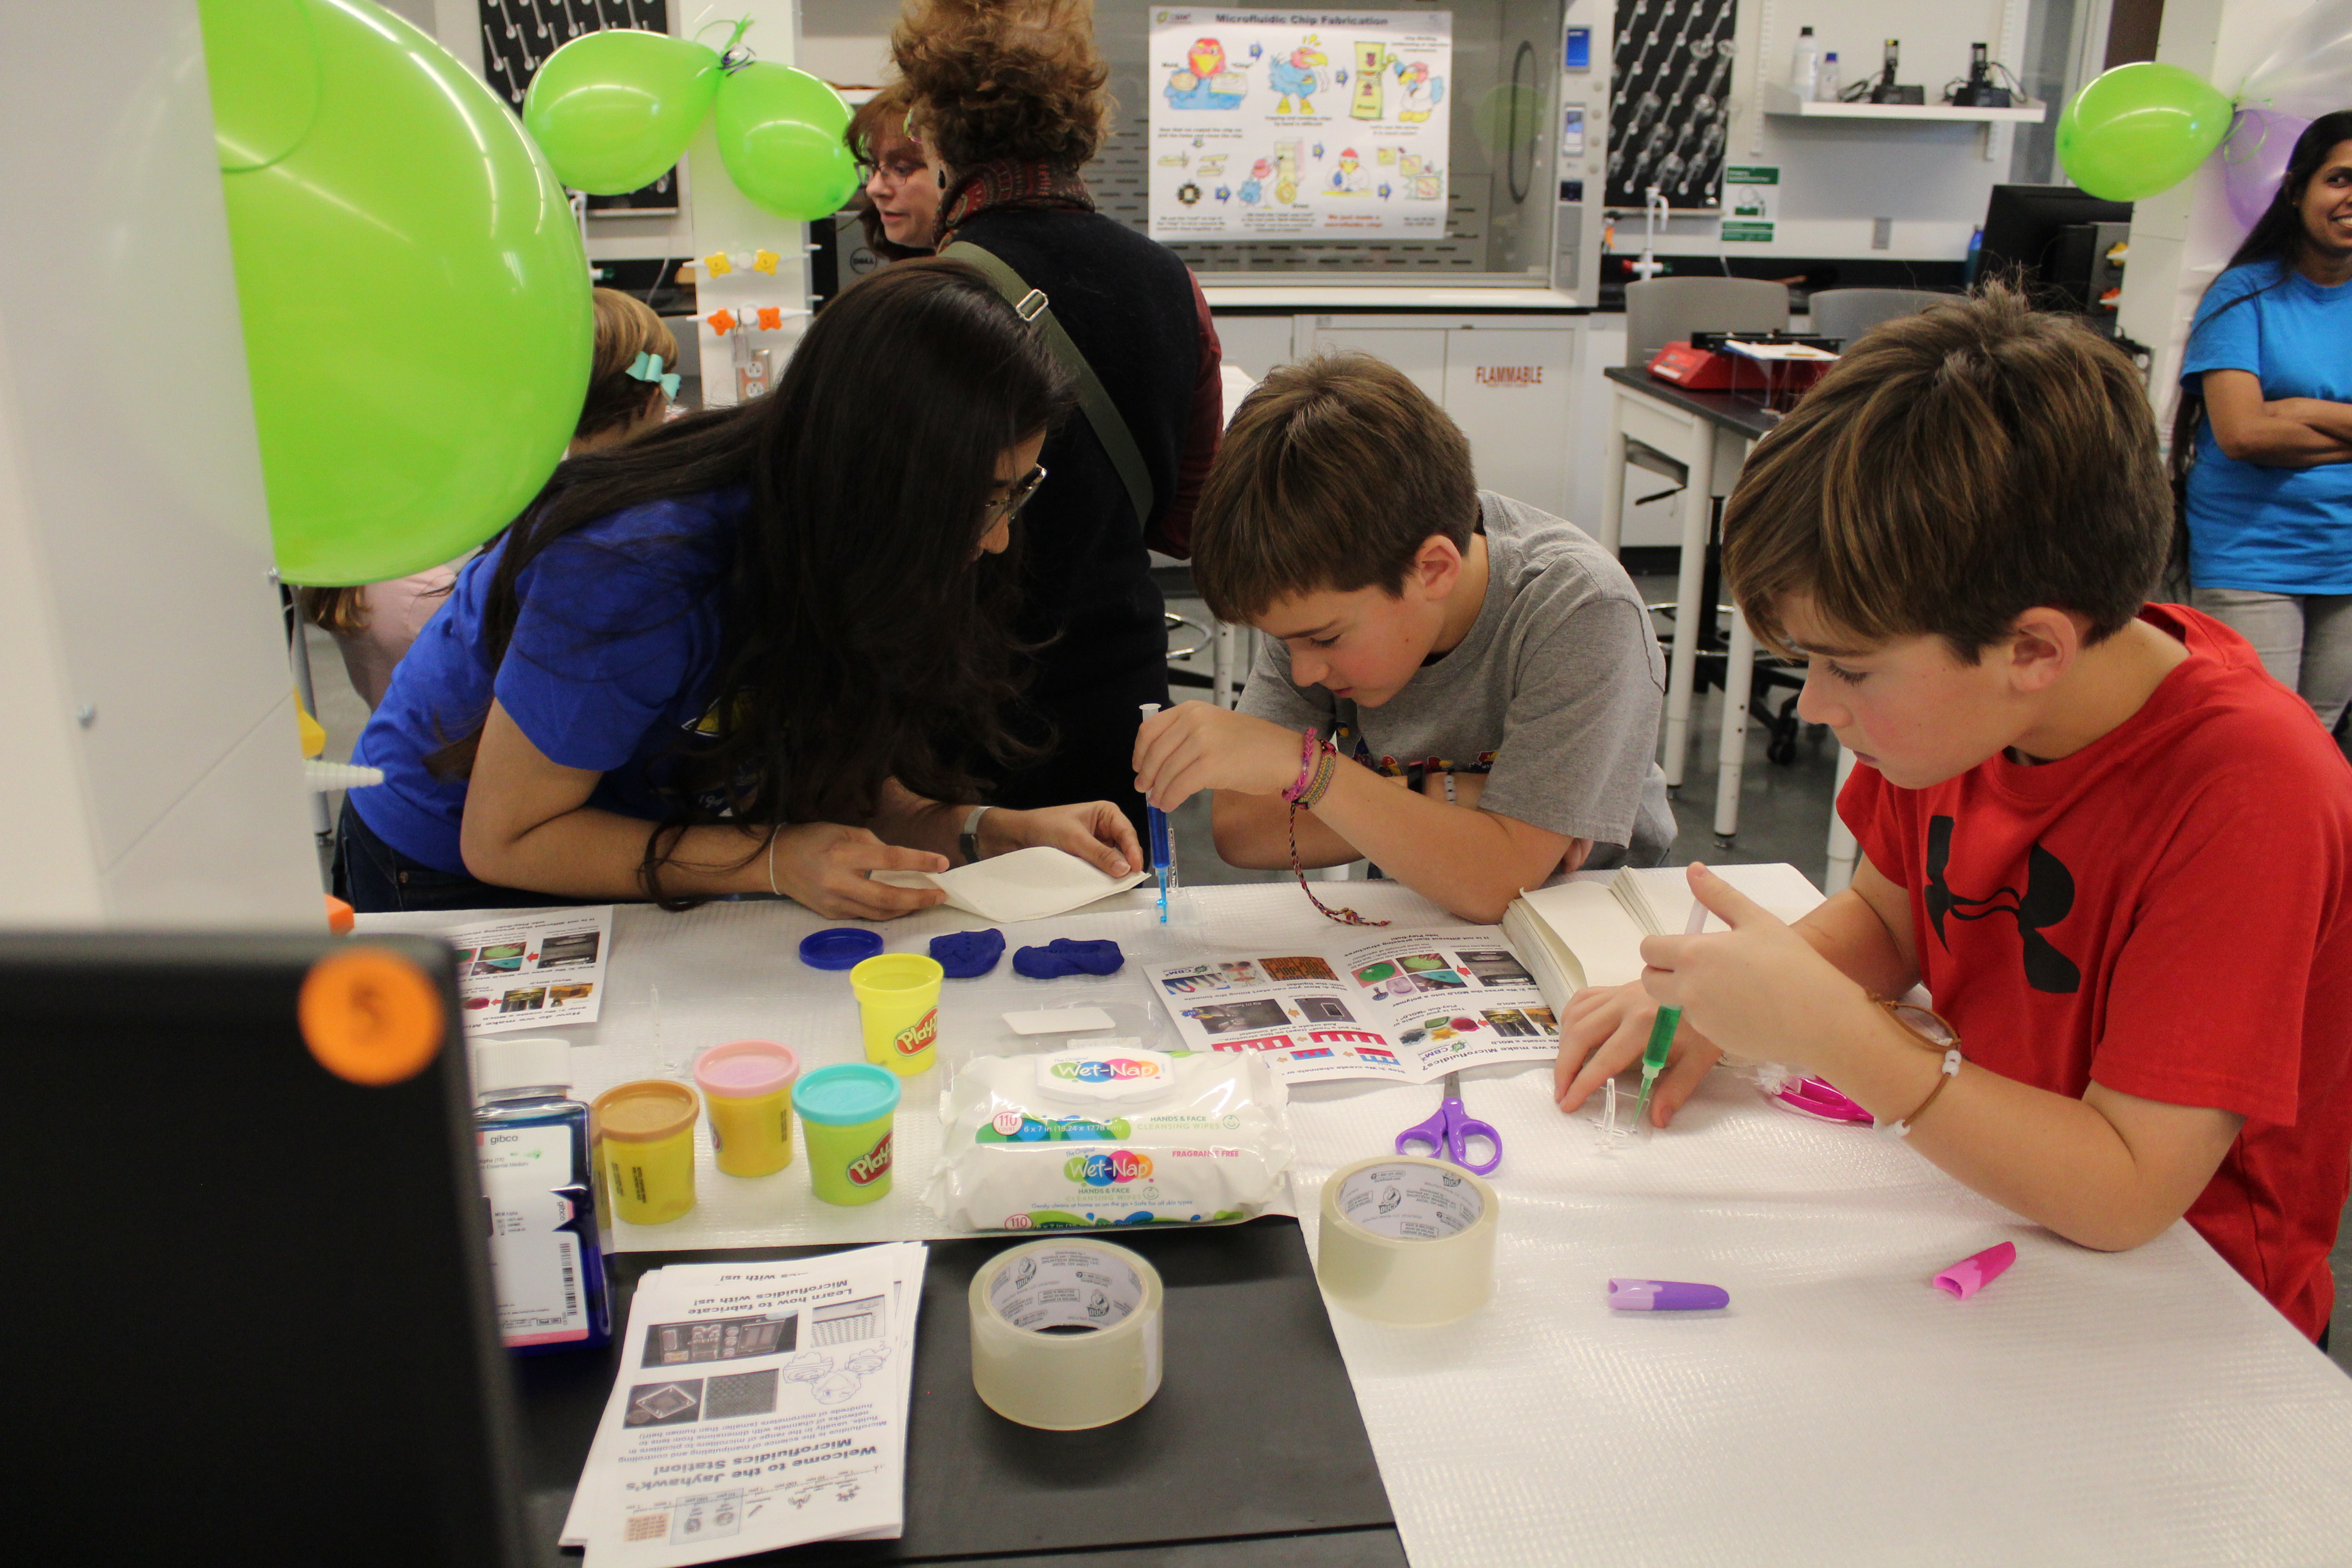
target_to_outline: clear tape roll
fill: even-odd
[[[1430,1326],[1451,1322],[1482,1308],[1492,1298],[1499,1201],[1492,1186],[1475,1174],[1433,1160],[1412,1156],[1391,1156],[1357,1163],[1334,1173],[1321,1187],[1317,1275],[1325,1295],[1355,1314],[1391,1325]]]
[[[1044,1430],[1072,1431],[1101,1426],[1129,1416],[1154,1397],[1161,1381],[1163,1284],[1150,1262],[1124,1247],[1082,1236],[1026,1243],[994,1256],[975,1274],[969,1292],[972,1376],[975,1392],[992,1410],[1017,1423]]]

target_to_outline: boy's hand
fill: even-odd
[[[1560,1047],[1555,1068],[1555,1097],[1563,1113],[1575,1113],[1602,1082],[1639,1062],[1658,1009],[1639,981],[1611,988],[1586,988],[1571,998],[1561,1020]],[[1667,1064],[1654,1090],[1650,1111],[1654,1126],[1665,1127],[1722,1055],[1721,1051],[1685,1021],[1671,1047]]]
[[[1132,825],[1118,807],[1106,800],[1026,811],[995,808],[982,817],[978,837],[983,858],[1028,847],[1045,846],[1063,849],[1113,877],[1124,877],[1144,861]]]
[[[1141,726],[1134,754],[1137,786],[1155,807],[1172,811],[1193,795],[1205,790],[1228,790],[1254,795],[1277,795],[1296,781],[1301,769],[1302,732],[1193,700],[1148,718]]]
[[[1815,1048],[1827,1024],[1869,1000],[1861,986],[1834,967],[1798,933],[1705,867],[1694,864],[1688,873],[1689,885],[1698,900],[1733,928],[1725,933],[1646,937],[1640,947],[1646,967],[1639,984],[1654,1002],[1685,1009],[1685,1035],[1693,1027],[1743,1057],[1779,1063],[1807,1073],[1816,1070]]]

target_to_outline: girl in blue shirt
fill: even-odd
[[[339,878],[358,910],[472,908],[650,898],[670,908],[718,894],[774,891],[831,917],[889,918],[935,904],[943,895],[869,881],[873,869],[943,870],[967,843],[982,855],[1052,844],[1119,876],[1140,858],[1127,818],[1107,801],[1018,812],[975,807],[974,769],[1024,759],[997,718],[1015,694],[1008,626],[1016,584],[1006,560],[1016,512],[1045,477],[1036,455],[1066,399],[1063,380],[1036,335],[971,268],[926,259],[894,268],[842,293],[810,327],[772,395],[678,421],[618,447],[570,459],[505,537],[472,563],[399,668],[353,754],[387,778],[348,797]]]
[[[2176,463],[2186,462],[2186,515],[2192,602],[2248,637],[2272,674],[2305,697],[2326,726],[2340,732],[2352,695],[2352,110],[2316,119],[2297,140],[2276,196],[2203,298],[2193,321],[2182,365],[2183,395],[2173,444]]]

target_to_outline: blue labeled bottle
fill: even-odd
[[[609,1249],[594,1193],[588,1106],[571,1097],[570,1043],[562,1039],[525,1037],[478,1042],[474,1048],[477,1140],[501,1338],[511,1352],[523,1355],[605,1346],[612,1338],[612,1325],[604,1259]]]

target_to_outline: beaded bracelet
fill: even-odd
[[[1316,909],[1328,919],[1342,924],[1362,927],[1382,927],[1391,924],[1390,921],[1368,919],[1350,908],[1333,909],[1324,904],[1315,894],[1306,878],[1297,841],[1297,817],[1302,806],[1310,809],[1326,795],[1338,774],[1339,758],[1336,744],[1320,741],[1310,731],[1306,738],[1316,752],[1311,778],[1307,768],[1302,767],[1303,784],[1285,793],[1289,801],[1288,822],[1288,842],[1292,868],[1300,887]]]

